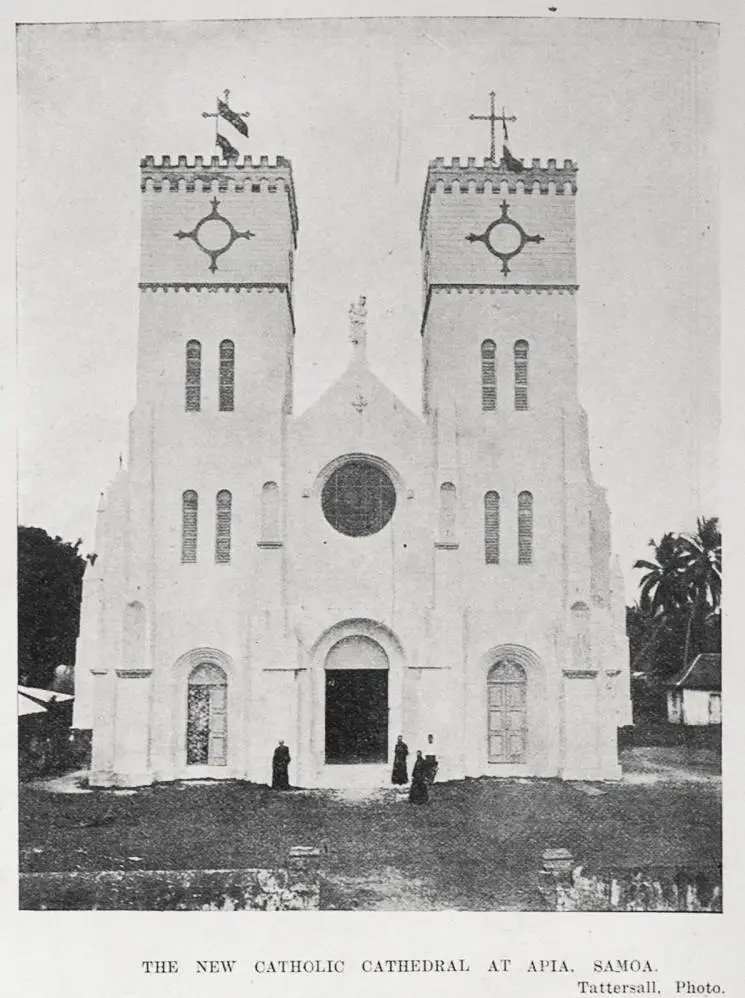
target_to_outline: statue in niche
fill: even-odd
[[[350,339],[353,344],[364,347],[365,343],[366,333],[365,325],[367,316],[366,303],[366,296],[360,296],[358,302],[350,304],[349,308],[350,328]]]

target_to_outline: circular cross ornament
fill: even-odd
[[[483,233],[479,235],[472,233],[465,237],[468,242],[483,242],[488,250],[502,261],[502,272],[505,276],[510,272],[509,261],[521,252],[525,245],[530,242],[540,243],[544,238],[540,235],[528,235],[520,224],[508,216],[509,205],[504,199],[501,204],[501,215],[489,225]]]
[[[208,251],[218,251],[227,249],[231,239],[231,232],[229,227],[226,222],[221,219],[213,218],[209,218],[200,222],[197,228],[197,237],[199,245]]]
[[[235,229],[232,223],[218,211],[219,201],[216,197],[211,200],[212,212],[200,219],[192,231],[186,232],[181,230],[173,234],[176,238],[181,239],[187,238],[193,240],[200,250],[210,257],[209,270],[214,273],[217,269],[217,258],[231,248],[234,242],[241,238],[248,239],[252,238],[255,234],[248,230],[242,232]]]

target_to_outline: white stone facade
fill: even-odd
[[[355,317],[352,361],[342,378],[299,418],[292,410],[293,343],[292,278],[298,215],[288,161],[186,163],[143,159],[142,274],[136,408],[131,415],[129,457],[99,508],[95,564],[86,571],[76,673],[75,727],[93,729],[91,784],[120,786],[191,777],[270,779],[272,751],[280,738],[291,748],[291,783],[306,786],[370,785],[389,781],[394,741],[400,732],[414,753],[433,733],[442,779],[485,775],[618,779],[616,728],[631,721],[621,574],[612,568],[608,507],[590,472],[586,418],[577,400],[575,221],[576,168],[535,162],[523,174],[507,173],[501,164],[430,164],[421,218],[424,278],[422,415],[408,410],[366,366],[363,318]],[[334,477],[351,462],[365,467],[396,504],[385,526],[363,536],[349,536],[332,526],[323,511]],[[223,412],[221,348],[232,343],[233,408]],[[186,393],[186,355],[198,346],[198,409]],[[484,340],[495,353],[493,385],[481,359]],[[228,490],[230,508],[218,525],[216,501]],[[184,494],[196,494],[197,514],[187,522]],[[518,341],[528,356],[518,375],[514,354]],[[493,232],[497,256],[481,236],[501,217]]]

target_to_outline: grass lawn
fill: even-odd
[[[587,865],[684,865],[699,869],[721,861],[721,792],[717,779],[683,782],[625,783],[601,786],[603,793],[594,797],[558,780],[519,781],[483,778],[435,785],[429,806],[416,808],[391,789],[355,799],[330,791],[275,793],[266,787],[241,782],[157,785],[128,795],[106,792],[58,794],[32,783],[20,788],[21,869],[27,871],[251,867],[281,864],[290,845],[325,845],[322,906],[328,908],[472,909],[531,910],[544,906],[535,881],[544,848],[567,847]]]

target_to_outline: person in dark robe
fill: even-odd
[[[399,735],[394,748],[394,758],[391,782],[396,785],[402,785],[408,783],[407,761],[407,757],[409,753],[408,747],[404,741],[402,735]]]
[[[423,804],[428,802],[429,794],[426,776],[426,763],[422,756],[421,750],[418,750],[416,759],[413,767],[409,795],[409,803]]]
[[[291,759],[289,749],[285,744],[281,739],[273,754],[272,771],[272,789],[283,790],[289,789],[289,781],[288,770]]]
[[[433,785],[438,769],[438,764],[434,746],[434,738],[432,734],[428,734],[427,739],[427,753],[424,760],[426,768],[426,780],[429,785]]]

